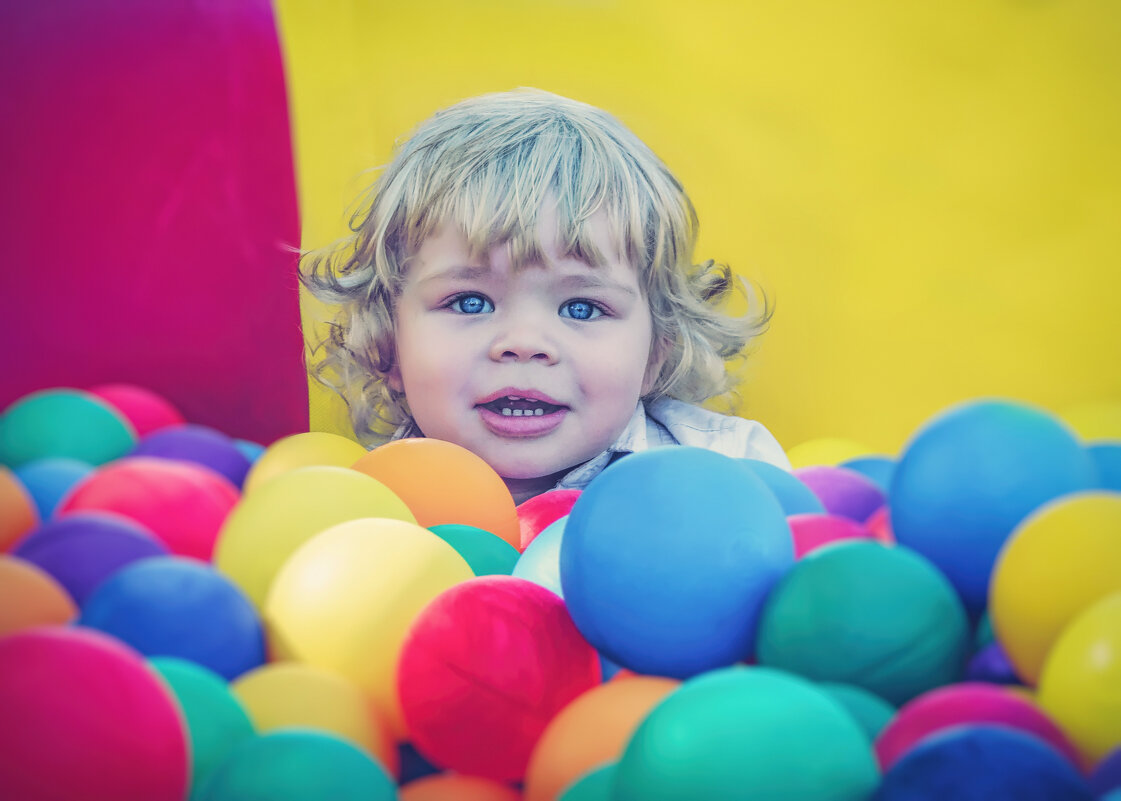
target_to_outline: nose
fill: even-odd
[[[520,314],[508,318],[502,321],[489,349],[489,356],[493,361],[537,362],[548,365],[555,364],[559,357],[559,351],[555,339],[547,329],[547,324],[537,316]]]

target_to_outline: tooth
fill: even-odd
[[[507,396],[509,400],[516,401],[522,400],[522,398],[518,396]]]
[[[512,414],[512,410],[504,406],[501,410],[502,415],[505,416],[509,416]]]
[[[542,408],[538,408],[534,410],[534,415],[537,416],[541,416],[544,414],[544,410]]]

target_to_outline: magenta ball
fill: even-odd
[[[134,456],[147,456],[178,460],[201,465],[221,474],[237,487],[241,487],[252,463],[231,438],[214,429],[199,425],[183,425],[164,428],[142,437],[130,453]]]
[[[816,549],[828,544],[846,540],[871,539],[872,535],[865,527],[849,518],[826,514],[800,514],[787,517],[793,539],[796,559],[799,559]]]
[[[558,595],[530,581],[509,576],[489,576],[470,580],[447,590],[431,602],[416,619],[401,651],[398,673],[400,703],[411,740],[421,754],[439,767],[502,781],[520,780],[523,776],[534,745],[555,715],[579,694],[601,683],[599,656],[577,630]]]
[[[904,705],[875,740],[875,752],[882,769],[886,772],[892,765],[923,740],[952,727],[968,725],[996,725],[1015,729],[1043,740],[1075,765],[1079,764],[1077,753],[1058,726],[1032,702],[999,685],[969,682],[950,685],[927,692]]]
[[[168,426],[181,425],[186,422],[181,412],[168,400],[154,391],[139,386],[128,384],[105,384],[91,388],[89,392],[107,402],[128,420],[135,430],[138,437],[142,437],[154,431]]]
[[[58,509],[58,516],[80,511],[100,511],[117,513],[137,522],[151,531],[173,554],[210,560],[222,524],[239,499],[239,492],[227,479],[202,466],[149,457],[129,457],[104,466],[74,488]]]
[[[0,708],[4,722],[0,729],[0,798],[50,801],[183,801],[190,775],[186,728],[172,693],[137,653],[110,637],[77,627],[30,628],[0,639]]]
[[[870,479],[855,471],[840,467],[826,466],[812,466],[795,470],[794,474],[819,498],[828,513],[849,518],[862,523],[886,503],[886,494]]]

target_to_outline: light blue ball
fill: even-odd
[[[1087,447],[1087,451],[1094,461],[1099,473],[1099,488],[1112,491],[1121,492],[1121,442],[1111,441],[1090,443]]]
[[[38,511],[40,520],[49,520],[62,499],[72,487],[92,473],[94,469],[92,465],[76,459],[58,457],[37,459],[25,463],[14,470],[15,475],[31,496]]]
[[[839,466],[861,474],[872,481],[886,493],[889,491],[891,480],[897,464],[895,460],[884,456],[867,456],[853,459],[843,462]]]
[[[906,447],[897,465],[889,495],[890,516],[896,540],[927,557],[949,578],[974,618],[985,609],[990,577],[997,554],[1017,524],[1040,505],[1067,493],[1097,488],[1098,474],[1092,459],[1066,425],[1039,409],[1011,401],[986,400],[967,403],[947,410],[924,425]]]
[[[525,579],[548,589],[563,599],[563,593],[560,577],[560,557],[561,545],[568,516],[563,516],[542,530],[530,543],[518,558],[511,575]]]
[[[745,458],[738,460],[751,469],[753,473],[763,481],[776,497],[786,516],[801,514],[826,514],[824,505],[808,486],[791,473],[770,463],[759,460]]]
[[[794,563],[792,536],[782,508],[764,482],[738,460],[699,448],[669,446],[629,455],[610,466],[583,491],[568,517],[560,552],[560,576],[566,603],[573,620],[588,641],[612,661],[640,673],[684,678],[748,658],[752,651],[761,607],[769,591]]]

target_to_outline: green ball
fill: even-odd
[[[853,542],[824,548],[805,556],[776,586],[762,612],[756,648],[758,663],[792,672],[817,681],[844,683],[861,687],[898,706],[928,690],[959,680],[970,645],[969,626],[963,604],[948,580],[931,563],[910,549],[871,542]]]
[[[874,742],[879,733],[895,715],[897,710],[880,697],[860,688],[845,684],[831,683],[818,683],[818,687],[837,702],[850,714],[867,736],[870,742]]]
[[[257,734],[251,719],[224,679],[216,673],[189,661],[170,657],[154,657],[148,662],[169,684],[183,712],[191,748],[191,799],[196,799],[202,784],[235,746]]]
[[[780,799],[792,801],[863,801],[876,787],[879,777],[871,745],[852,717],[812,683],[784,672],[758,667],[731,667],[705,673],[684,683],[656,706],[639,726],[626,747],[616,769],[613,801],[669,801],[673,799]]]
[[[200,801],[307,801],[311,799],[331,799],[335,801],[396,801],[397,786],[370,756],[354,744],[337,736],[309,728],[276,729],[247,741],[236,747],[204,783],[196,798]]]
[[[477,577],[489,575],[511,575],[519,556],[518,551],[506,541],[494,534],[483,529],[461,524],[440,524],[429,527],[431,531],[453,547],[468,564]]]
[[[26,395],[9,406],[0,417],[0,462],[14,469],[33,460],[44,458],[73,458],[95,466],[126,455],[138,441],[133,426],[111,406],[89,393],[66,389],[52,389]]]
[[[586,773],[567,787],[558,797],[557,801],[611,801],[616,769],[616,763],[609,763]]]

